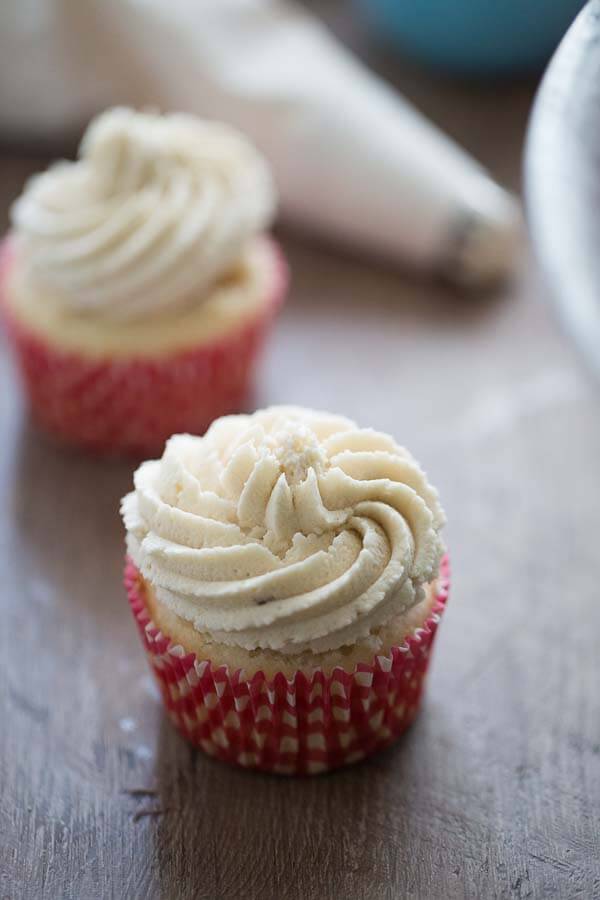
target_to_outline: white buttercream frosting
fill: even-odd
[[[412,456],[388,435],[359,427],[345,418],[295,407],[275,407],[249,415],[225,417],[215,422],[203,438],[177,434],[167,444],[162,459],[143,463],[134,475],[135,490],[124,498],[122,505],[129,554],[162,603],[216,641],[250,649],[263,648],[289,653],[327,650],[350,644],[415,605],[423,596],[422,585],[436,578],[443,549],[439,531],[445,520],[436,492]]]
[[[30,180],[12,209],[12,222],[33,281],[69,312],[123,319],[147,316],[199,298],[237,261],[247,241],[270,225],[275,211],[275,190],[264,159],[240,133],[225,125],[181,114],[164,116],[117,108],[100,115],[87,129],[76,162],[60,162]]]

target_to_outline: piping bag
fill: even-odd
[[[520,216],[517,202],[493,181],[479,165],[399,95],[359,63],[306,9],[286,0],[82,0],[48,0],[44,16],[33,22],[30,4],[10,0],[0,13],[0,128],[24,135],[41,128],[46,138],[58,129],[80,128],[90,116],[114,102],[184,111],[230,122],[244,131],[270,160],[279,189],[284,219],[316,234],[428,272],[439,272],[462,285],[477,286],[496,280],[511,271],[519,242]]]

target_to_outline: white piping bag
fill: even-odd
[[[13,9],[6,28],[0,12],[0,84],[10,85],[10,106],[0,91],[0,124],[24,132],[28,123],[22,116],[50,125],[65,115],[87,117],[114,102],[157,106],[164,110],[182,110],[231,122],[245,131],[269,158],[278,184],[284,217],[310,231],[428,271],[440,271],[459,282],[477,284],[496,279],[512,269],[520,228],[520,214],[515,200],[495,183],[480,166],[391,89],[364,68],[305,9],[284,0],[82,0],[52,0],[43,31],[19,20],[18,0],[8,0]],[[43,41],[44,72],[36,62],[35,41]],[[17,78],[19,62],[29,70],[27,80]],[[38,85],[31,70],[38,65]]]

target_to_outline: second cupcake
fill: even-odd
[[[215,417],[244,407],[260,347],[285,293],[288,272],[277,246],[264,234],[275,214],[275,190],[265,161],[241,135],[229,127],[183,115],[159,116],[115,108],[99,117],[84,135],[77,161],[59,163],[32,179],[12,209],[13,230],[1,248],[0,289],[3,318],[13,343],[34,417],[47,431],[62,440],[100,452],[144,454],[154,453],[173,432],[203,433]]]

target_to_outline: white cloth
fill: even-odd
[[[246,132],[271,161],[280,193],[286,218],[312,231],[425,268],[444,268],[460,279],[481,280],[501,274],[510,263],[518,215],[514,201],[492,181],[478,165],[349,54],[306,10],[285,0],[4,0],[0,9],[0,128],[4,134],[55,137],[65,132],[81,131],[93,113],[116,103],[186,111],[231,122]]]

